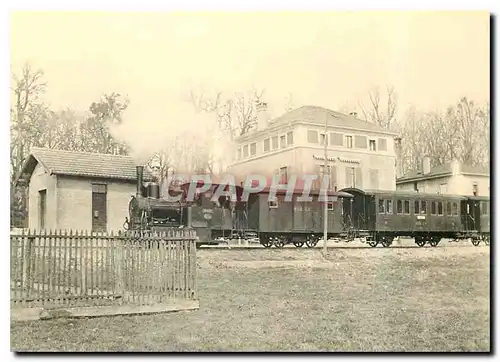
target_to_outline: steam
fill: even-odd
[[[139,165],[146,165],[157,153],[162,152],[168,156],[168,162],[170,166],[183,171],[191,171],[193,164],[209,157],[216,163],[216,173],[218,169],[218,161],[227,165],[234,152],[233,145],[227,133],[221,131],[218,126],[215,114],[204,112],[196,112],[192,104],[188,102],[179,102],[171,101],[158,107],[158,116],[154,119],[134,119],[127,115],[127,111],[125,111],[122,124],[116,125],[110,125],[110,132],[115,139],[125,143],[131,148],[130,154]]]

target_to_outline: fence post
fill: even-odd
[[[123,271],[124,267],[124,256],[123,258],[124,250],[123,250],[125,243],[121,238],[116,238],[117,242],[115,245],[115,249],[116,261],[115,265],[116,269],[116,289],[117,293],[122,297],[119,300],[119,304],[122,305],[124,301],[125,296],[124,289],[124,275]]]

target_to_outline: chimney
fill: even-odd
[[[423,158],[422,169],[423,174],[426,175],[430,173],[431,168],[430,157],[427,155],[426,154]]]
[[[402,141],[401,137],[396,137],[394,140],[394,147],[396,158],[396,177],[397,179],[402,177],[403,176],[402,167],[402,150],[401,141]]]
[[[142,196],[143,178],[143,173],[144,167],[142,166],[136,166],[137,184],[137,188],[136,195],[138,196]]]
[[[267,109],[267,103],[263,102],[257,102],[256,110],[257,112],[257,125],[256,130],[259,131],[265,129],[268,125],[270,118]]]

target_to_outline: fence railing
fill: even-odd
[[[50,231],[37,232],[33,231],[23,232],[19,235],[11,235],[11,304],[29,306],[41,305],[45,307],[64,305],[105,305],[129,303],[138,304],[152,304],[161,303],[167,299],[197,299],[196,284],[196,233],[191,230],[171,229],[161,233],[126,234]]]

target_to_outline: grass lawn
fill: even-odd
[[[465,245],[461,247],[450,247],[403,249],[331,249],[325,259],[318,250],[284,250],[198,250],[200,311],[153,315],[12,323],[11,328],[11,347],[18,351],[490,351],[489,247]]]

